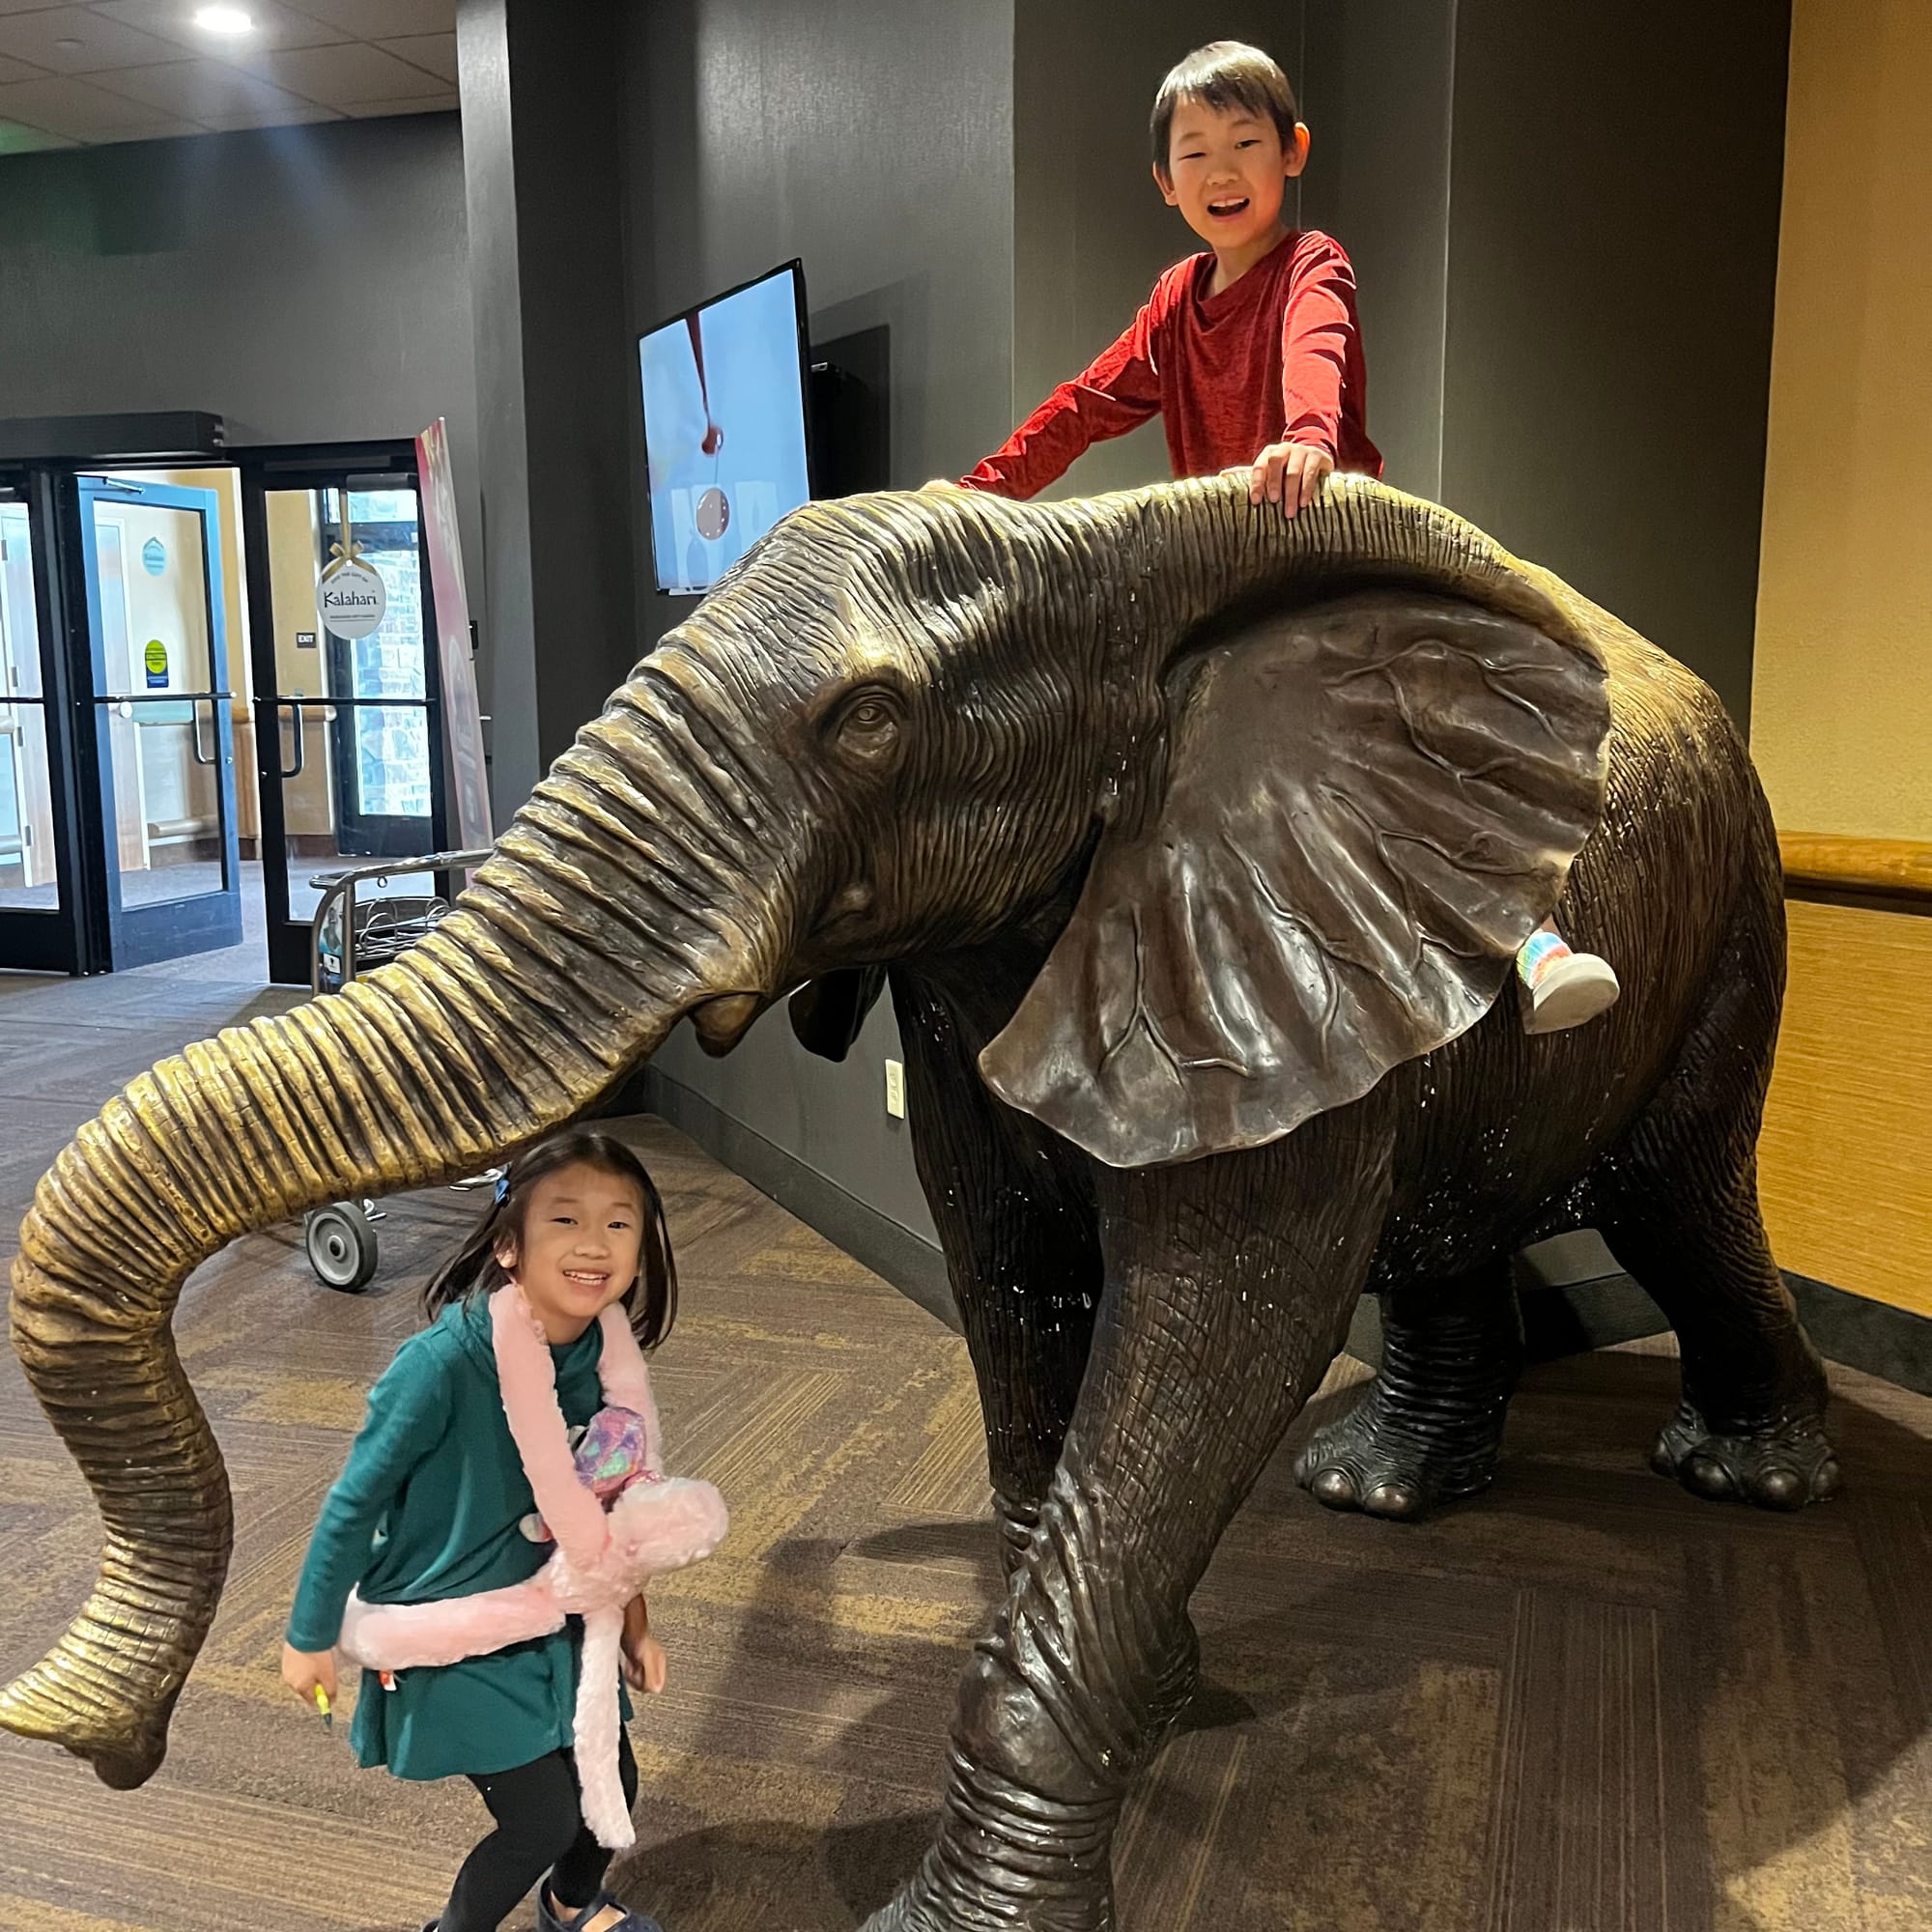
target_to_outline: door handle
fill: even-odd
[[[217,762],[213,753],[204,755],[202,748],[201,720],[200,704],[203,700],[191,700],[192,754],[195,764],[206,767],[212,767]],[[209,700],[211,705],[211,718],[213,719],[213,700]]]
[[[281,709],[286,709],[292,714],[294,724],[295,761],[293,766],[282,766],[279,775],[284,781],[301,776],[305,763],[305,730],[304,708],[302,702],[294,700],[280,700],[277,706],[278,720]]]

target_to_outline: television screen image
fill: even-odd
[[[661,591],[689,594],[704,592],[785,514],[809,500],[810,491],[804,387],[803,277],[794,262],[645,333],[639,343],[656,580]]]

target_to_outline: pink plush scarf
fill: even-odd
[[[681,1568],[713,1552],[728,1525],[722,1496],[706,1482],[675,1478],[633,1483],[607,1511],[576,1473],[546,1334],[514,1280],[490,1296],[493,1344],[506,1418],[540,1513],[558,1547],[540,1572],[524,1583],[428,1604],[370,1606],[352,1593],[338,1644],[345,1655],[369,1668],[394,1670],[450,1663],[561,1629],[567,1614],[582,1617],[584,1632],[575,1720],[575,1747],[585,1820],[601,1844],[614,1851],[635,1842],[618,1773],[618,1687],[623,1610],[652,1576]],[[631,1409],[644,1420],[646,1470],[661,1479],[661,1432],[646,1365],[621,1308],[603,1311],[599,1375],[606,1405]]]

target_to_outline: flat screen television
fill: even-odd
[[[656,583],[667,594],[701,594],[784,515],[810,499],[811,485],[808,417],[806,302],[802,264],[795,260],[655,327],[639,338],[639,349]]]

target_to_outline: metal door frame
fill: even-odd
[[[71,547],[79,580],[70,601],[69,656],[75,691],[75,736],[96,776],[89,820],[90,902],[105,914],[106,970],[117,970],[241,945],[243,932],[233,742],[233,691],[230,687],[217,491],[168,483],[143,483],[76,467],[66,479],[72,492],[67,524],[76,538]],[[142,693],[108,696],[94,505],[103,501],[150,505],[195,514],[201,521],[210,689],[151,698]],[[215,770],[221,867],[225,884],[214,892],[137,907],[123,903],[119,861],[109,864],[107,840],[118,837],[112,745],[100,728],[102,709],[108,702],[190,704],[198,762]],[[201,704],[208,704],[213,724],[213,752],[207,760],[199,756]]]
[[[38,636],[42,714],[48,766],[57,903],[51,912],[0,907],[0,966],[20,970],[73,975],[105,970],[105,930],[90,899],[83,851],[83,813],[77,769],[86,763],[75,741],[76,696],[63,641],[66,630],[56,473],[45,465],[0,466],[0,489],[26,505]]]
[[[270,491],[348,490],[348,478],[380,475],[405,481],[416,492],[420,530],[424,522],[415,442],[412,440],[370,443],[331,443],[232,449],[227,458],[240,469],[255,724],[259,813],[270,978],[278,983],[309,983],[311,922],[293,918],[283,780],[298,774],[283,763],[284,714],[309,703],[349,704],[357,700],[287,699],[279,693],[266,497]],[[367,700],[381,707],[421,703],[428,725],[432,809],[427,850],[434,853],[448,845],[440,647],[433,590],[425,556],[420,558],[423,620],[425,698]],[[438,890],[447,895],[453,883],[444,876]]]

